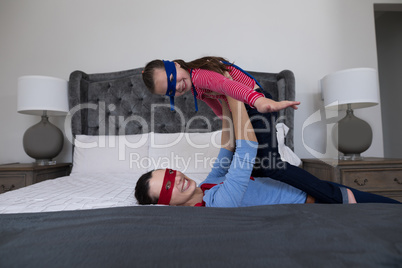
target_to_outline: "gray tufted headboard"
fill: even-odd
[[[198,101],[199,111],[195,112],[193,96],[190,92],[180,97],[175,98],[175,111],[170,111],[170,105],[168,97],[153,95],[147,90],[142,80],[142,67],[126,71],[92,74],[87,74],[81,71],[75,71],[70,75],[69,86],[69,103],[72,116],[71,126],[73,135],[122,135],[137,134],[149,132],[165,133],[186,132],[207,132],[221,129],[221,121],[204,102]],[[295,81],[293,72],[286,70],[279,73],[272,73],[250,72],[260,83],[276,100],[295,100]],[[286,139],[286,144],[293,149],[293,128],[294,110],[289,108],[280,112],[280,121],[285,123],[290,129]]]

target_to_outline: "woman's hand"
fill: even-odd
[[[294,109],[298,109],[297,105],[301,103],[297,101],[282,101],[278,102],[268,98],[262,97],[260,98],[259,98],[255,101],[254,106],[260,113],[265,113],[274,112],[290,107]]]

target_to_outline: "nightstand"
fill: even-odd
[[[0,165],[0,194],[8,191],[13,190],[46,180],[69,175],[72,167],[71,163],[59,163],[54,165],[40,166],[33,163],[21,164],[10,164]]]
[[[321,179],[335,182],[357,189],[357,190],[369,192],[389,197],[402,202],[402,159],[391,159],[367,157],[362,160],[350,161],[352,160],[318,159],[302,159],[303,163],[303,168],[310,173]]]

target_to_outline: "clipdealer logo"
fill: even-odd
[[[125,132],[128,125],[133,122],[141,128],[144,133],[154,132],[156,121],[155,115],[157,109],[166,109],[170,111],[170,104],[152,104],[151,109],[151,117],[149,122],[139,115],[123,116],[112,115],[112,112],[116,110],[115,104],[106,105],[104,101],[97,104],[93,103],[79,104],[70,110],[65,119],[64,126],[65,130],[72,129],[72,120],[75,115],[84,111],[87,115],[90,111],[97,114],[98,135],[104,137],[88,142],[75,142],[71,132],[66,132],[67,139],[73,144],[82,148],[93,148],[114,147],[118,146],[119,154],[119,160],[126,160],[126,148],[140,148],[150,139],[150,146],[158,148],[168,148],[177,144],[185,137],[189,145],[196,149],[205,148],[209,146],[220,147],[216,142],[215,137],[207,143],[199,144],[193,143],[186,133],[201,131],[193,127],[196,121],[202,121],[206,127],[203,131],[212,132],[212,123],[210,119],[202,116],[195,116],[186,122],[184,114],[177,106],[175,110],[175,117],[179,121],[181,128],[177,131],[182,134],[168,143],[156,141],[153,136],[144,135],[140,140],[130,141],[125,138]],[[338,113],[337,111],[328,112],[323,109],[316,111],[303,122],[302,129],[302,140],[304,148],[313,156],[320,159],[332,158],[331,164],[335,158],[333,156],[337,151],[329,135],[324,135],[331,132],[332,128],[337,121]],[[319,135],[327,137],[324,151],[320,151],[309,146],[309,139],[305,136],[310,128],[316,128],[317,124],[319,127]],[[267,129],[258,129],[257,131],[261,132],[266,131],[267,135],[271,135],[271,140],[269,146],[277,146],[274,123],[275,124],[282,119],[278,118],[277,122],[266,123]],[[115,135],[120,136],[117,145],[115,140],[109,137]],[[262,148],[268,144],[263,144],[258,148]],[[116,125],[120,126],[116,132]],[[323,127],[326,134],[322,133]],[[221,120],[218,117],[213,120]],[[108,124],[108,129],[105,128]],[[229,134],[234,136],[234,133]],[[224,118],[222,120],[229,120]]]
[[[328,163],[328,164],[335,165],[338,163],[338,151],[336,148],[336,144],[334,144],[334,138],[337,133],[333,133],[332,129],[339,119],[339,114],[338,110],[330,111],[323,109],[321,109],[316,111],[312,114],[303,122],[302,129],[302,140],[304,148],[314,157]],[[309,146],[308,144],[311,139],[308,139],[306,133],[311,133],[311,131],[316,131],[320,137],[325,137],[325,140],[321,144],[324,149],[320,151]]]

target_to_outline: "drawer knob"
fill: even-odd
[[[368,181],[368,179],[364,179],[362,183],[359,179],[355,179],[354,182],[359,186],[365,186]]]
[[[10,191],[15,188],[15,185],[11,185],[10,187],[6,187],[5,185],[1,185],[1,187],[4,193],[5,192]]]
[[[394,181],[398,183],[396,184],[402,184],[402,180],[401,182],[398,178],[395,178]]]

